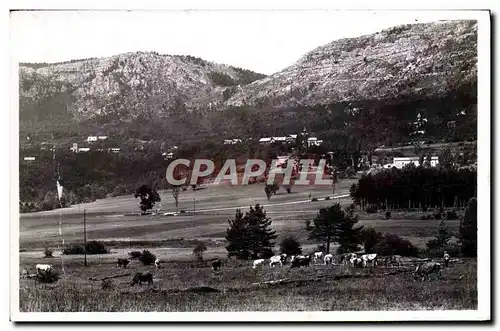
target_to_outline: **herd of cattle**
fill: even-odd
[[[375,267],[378,265],[401,267],[402,263],[402,257],[398,255],[392,255],[380,260],[378,254],[365,254],[359,255],[355,253],[349,253],[340,255],[335,257],[334,255],[321,252],[316,252],[312,254],[287,256],[287,254],[272,256],[269,260],[269,267],[274,268],[276,265],[281,267],[289,262],[290,268],[303,267],[309,267],[311,263],[315,264],[334,265],[344,265],[358,268],[362,268],[370,266]],[[442,263],[433,261],[426,261],[419,264],[413,272],[413,279],[431,280],[431,275],[435,274],[439,280],[441,276]],[[132,279],[131,285],[139,284],[140,286],[144,281],[149,284],[153,284],[153,274],[149,271],[144,273],[137,272]],[[53,271],[53,266],[48,264],[37,264],[36,267],[37,274],[42,276]],[[252,268],[255,270],[263,267],[266,263],[266,259],[258,259],[253,261]],[[117,268],[127,268],[131,261],[130,259],[124,259],[120,258],[117,262]],[[211,264],[214,271],[219,271],[222,267],[222,261],[219,259],[214,259]],[[156,269],[161,269],[160,259],[156,259],[154,263]],[[448,266],[448,261],[445,257],[445,266]],[[23,277],[25,272],[23,270]]]
[[[365,254],[359,255],[355,253],[348,253],[340,255],[336,258],[331,254],[325,254],[322,252],[315,252],[314,254],[300,255],[296,255],[290,256],[290,268],[301,267],[308,267],[311,263],[315,264],[334,265],[344,265],[358,268],[362,268],[370,266],[375,267],[381,263],[385,266],[395,266],[400,267],[402,264],[402,257],[399,255],[393,255],[386,257],[380,262],[378,254]],[[431,275],[436,273],[437,279],[441,277],[441,271],[442,267],[441,263],[433,261],[425,261],[417,266],[413,273],[413,279],[431,280]],[[269,259],[269,267],[282,266],[287,263],[288,258],[287,254],[283,254],[274,256]],[[257,269],[262,267],[266,263],[266,259],[258,259],[253,261],[253,269]],[[212,265],[213,269],[216,270],[221,267],[221,260],[215,260]],[[448,266],[448,259],[445,258],[445,265]]]
[[[315,264],[321,263],[325,265],[333,265],[337,264],[342,265],[349,265],[353,267],[359,267],[376,266],[378,262],[378,254],[367,254],[359,255],[355,253],[349,253],[340,255],[337,257],[338,263],[335,262],[336,260],[333,254],[325,254],[322,252],[315,252],[314,254],[300,255],[294,255],[290,256],[290,268],[305,266],[310,266],[311,262]],[[282,266],[287,263],[289,256],[285,253],[280,255],[274,256],[269,259],[269,266],[273,267],[277,265]],[[401,256],[397,255],[392,255],[392,256],[385,258],[383,263],[387,266],[392,265],[401,266]],[[263,265],[267,261],[264,259],[258,259],[253,262],[253,268],[256,269]]]

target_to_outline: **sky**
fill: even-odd
[[[105,57],[127,52],[142,51],[155,51],[162,54],[178,54],[195,56],[206,60],[235,66],[266,74],[271,74],[291,65],[306,53],[317,47],[338,39],[369,34],[397,25],[419,23],[460,18],[460,12],[388,11],[285,10],[243,11],[178,11],[21,11],[11,13],[11,47],[13,58],[21,62],[56,62],[93,57]]]

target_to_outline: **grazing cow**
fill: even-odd
[[[295,258],[291,264],[291,268],[305,266],[310,266],[311,259],[312,258],[308,255],[304,256],[298,256]]]
[[[324,253],[320,251],[321,252],[315,252],[313,256],[313,260],[315,264],[316,263],[320,261],[323,261],[324,257]]]
[[[134,286],[136,284],[142,285],[142,282],[148,282],[151,286],[153,283],[153,275],[150,273],[152,272],[138,273],[140,272],[136,273],[132,280],[131,285],[132,286]]]
[[[287,254],[285,253],[283,253],[280,255],[282,264],[285,264],[287,259]]]
[[[37,272],[40,274],[41,274],[52,271],[53,269],[52,265],[46,264],[37,264],[36,267]]]
[[[429,281],[431,280],[430,275],[432,274],[436,274],[438,279],[441,277],[441,264],[437,262],[426,262],[417,266],[417,267],[413,275],[414,280],[419,279],[417,278],[422,277],[423,282],[426,277]]]
[[[117,267],[119,268],[124,267],[122,268],[127,268],[127,267],[130,263],[131,261],[128,259],[119,258],[117,262]]]
[[[353,260],[357,258],[357,254],[355,253],[348,253],[341,255],[341,257],[339,263],[342,264],[346,265],[350,264],[353,265]]]
[[[329,264],[333,264],[333,256],[332,254],[328,254],[324,256],[324,263],[325,265]]]
[[[402,265],[401,255],[392,255],[387,257],[386,257],[384,261],[385,266],[389,266],[389,265],[393,266],[395,265],[399,267]]]
[[[355,257],[357,258],[352,258],[350,262],[353,267],[361,268],[365,266],[367,264],[365,264],[363,259],[359,257]]]
[[[281,256],[272,256],[270,259],[269,266],[274,268],[275,264],[279,264],[281,266],[283,265],[282,261]]]
[[[221,268],[222,264],[222,261],[218,259],[217,259],[212,262],[212,268],[215,272],[216,271]]]
[[[256,259],[258,260],[254,260],[253,265],[253,269],[255,269],[262,266],[265,261],[264,259]]]
[[[376,266],[377,262],[377,254],[365,254],[361,256],[361,258],[363,262],[363,266],[367,266],[369,263],[372,267]]]
[[[156,268],[159,269],[161,268],[160,261],[158,258],[156,258],[154,263]]]

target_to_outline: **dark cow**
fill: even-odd
[[[389,266],[393,266],[395,265],[399,267],[402,265],[401,255],[392,255],[390,256],[389,256],[384,259],[384,263],[386,267]]]
[[[217,259],[212,262],[212,268],[215,272],[216,271],[220,269],[222,265],[222,261],[218,259]]]
[[[119,258],[117,262],[117,267],[119,268],[124,267],[122,268],[127,268],[127,267],[131,261],[128,259]]]
[[[437,262],[427,262],[420,264],[416,269],[413,275],[414,280],[415,280],[421,277],[423,282],[426,277],[429,281],[431,280],[430,275],[434,273],[437,275],[438,280],[441,276],[441,264]]]
[[[292,268],[297,267],[306,266],[310,266],[311,258],[310,256],[298,256],[293,259],[293,260],[290,267]]]
[[[153,275],[149,272],[141,273],[137,272],[139,273],[136,273],[132,280],[131,286],[133,286],[138,283],[140,285],[142,285],[142,282],[148,282],[151,286],[153,283]]]

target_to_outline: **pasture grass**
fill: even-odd
[[[20,310],[24,312],[86,312],[97,311],[106,312],[129,311],[319,311],[346,310],[376,310],[477,309],[477,287],[476,260],[470,259],[461,264],[454,264],[444,270],[442,279],[428,282],[414,281],[410,272],[386,275],[387,269],[382,267],[361,269],[354,269],[347,267],[315,265],[308,268],[291,269],[287,266],[272,268],[266,266],[261,270],[252,270],[250,261],[224,261],[222,272],[213,273],[208,262],[188,261],[171,261],[164,264],[162,269],[141,266],[130,269],[116,269],[114,262],[96,263],[85,268],[80,265],[67,265],[65,276],[57,284],[41,284],[29,279],[21,279],[20,292]],[[134,273],[149,270],[154,274],[154,285],[129,286]],[[101,281],[90,281],[90,277],[99,277],[131,273],[128,277],[113,279],[111,288],[101,289]],[[296,282],[280,285],[252,285],[252,283],[288,278]],[[194,293],[186,290],[202,286],[210,287],[221,291],[214,293]],[[333,279],[339,275],[352,275],[353,278]]]

